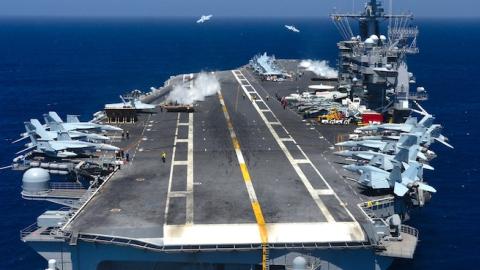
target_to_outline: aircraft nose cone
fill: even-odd
[[[338,152],[334,152],[334,154],[340,156],[345,157],[349,157],[351,156],[349,151],[336,151]]]
[[[349,165],[345,165],[342,167],[346,170],[353,172],[357,172],[358,170],[358,166],[354,165],[355,164],[351,164]]]
[[[369,125],[371,126],[366,126],[357,128],[356,130],[363,131],[370,131],[375,130],[378,128],[375,126]]]
[[[123,131],[123,129],[115,126],[109,125],[101,125],[101,129],[105,131]]]
[[[95,139],[100,140],[107,141],[105,140],[110,140],[110,138],[106,136],[101,135],[97,135],[96,134]]]
[[[112,131],[123,131],[123,129],[119,127],[111,126],[109,126]]]
[[[338,146],[347,147],[351,147],[355,146],[356,143],[350,141],[346,141],[344,142],[337,143],[334,145]]]
[[[120,149],[120,148],[115,146],[106,144],[102,144],[100,148],[102,149],[100,150],[111,151],[119,151]]]
[[[68,151],[64,151],[57,154],[59,155],[57,156],[61,157],[70,158],[68,157],[73,157],[77,156],[77,154],[73,152]]]

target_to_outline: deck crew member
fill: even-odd
[[[163,150],[162,152],[161,157],[162,158],[162,162],[165,163],[166,161],[166,154]]]

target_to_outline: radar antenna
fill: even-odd
[[[419,33],[418,27],[410,25],[413,18],[412,13],[398,14],[393,14],[393,1],[390,0],[389,14],[385,14],[381,1],[377,0],[368,0],[362,13],[338,13],[334,12],[331,16],[332,21],[339,31],[344,40],[349,40],[355,36],[350,25],[350,21],[353,20],[357,21],[359,25],[359,33],[362,40],[369,38],[372,35],[380,36],[380,22],[383,21],[388,20],[388,32],[389,46],[391,49],[396,48],[406,54],[415,54],[419,52],[417,45],[417,37]]]

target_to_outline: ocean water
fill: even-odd
[[[82,119],[87,120],[107,102],[117,102],[118,96],[126,91],[136,89],[147,90],[152,86],[160,86],[170,75],[193,72],[229,69],[245,64],[255,53],[264,52],[273,53],[279,58],[325,59],[335,66],[337,57],[336,43],[340,38],[335,28],[328,20],[278,19],[261,20],[237,19],[215,19],[203,25],[196,25],[192,19],[39,19],[0,19],[0,166],[9,165],[14,155],[23,146],[10,144],[23,130],[22,122],[31,118],[41,118],[42,114],[53,109],[62,114],[80,114]],[[480,43],[480,20],[417,20],[421,30],[419,41],[421,54],[409,58],[410,69],[415,73],[418,82],[429,90],[431,98],[423,106],[438,118],[445,128],[444,134],[450,138],[456,150],[450,150],[436,144],[433,149],[440,155],[432,164],[436,170],[427,174],[427,180],[439,190],[427,207],[414,212],[410,224],[420,229],[420,241],[414,261],[398,261],[392,269],[476,269],[480,263],[480,235],[478,231],[480,224],[479,122],[480,112],[480,54],[477,48]],[[31,224],[46,209],[59,209],[55,204],[21,200],[21,174],[4,169],[0,174],[0,269],[18,270],[22,269],[44,269],[47,263],[19,239],[19,230]],[[297,34],[284,30],[283,24],[295,24],[302,32]]]

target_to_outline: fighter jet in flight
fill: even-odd
[[[298,33],[301,31],[294,26],[292,25],[285,25],[285,29],[286,28],[291,31],[297,33]]]
[[[213,15],[209,14],[211,15],[202,15],[201,18],[196,21],[196,23],[201,24],[199,23],[203,23],[210,20],[211,19]]]

